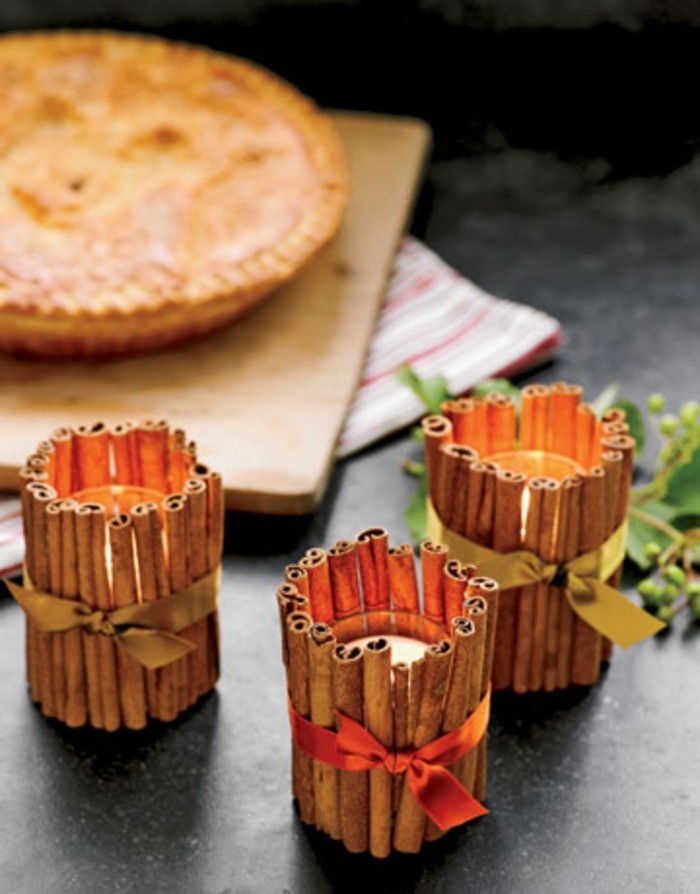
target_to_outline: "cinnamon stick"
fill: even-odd
[[[137,603],[138,597],[133,552],[132,529],[132,520],[128,515],[122,514],[109,519],[108,526],[111,554],[114,606],[118,608]],[[119,684],[119,698],[123,723],[128,729],[143,729],[146,725],[147,719],[146,687],[144,670],[135,660],[118,648],[116,652]]]
[[[108,486],[110,482],[109,436],[106,426],[101,421],[90,425],[81,425],[76,428],[73,439],[74,455],[73,484],[81,490]]]
[[[73,451],[73,433],[69,428],[61,427],[54,430],[51,437],[55,450],[55,457],[56,473],[54,486],[59,497],[66,497],[78,489],[73,487],[73,468],[74,464]]]
[[[62,639],[66,694],[65,707],[65,722],[70,727],[81,727],[87,722],[87,704],[83,636],[80,630],[69,630],[64,633]],[[61,507],[61,597],[69,599],[77,599],[79,594],[78,557],[76,526],[76,513],[78,505],[73,499],[62,499]]]
[[[478,452],[480,456],[484,456],[489,452],[488,447],[488,434],[487,405],[485,400],[480,397],[473,397],[473,418],[471,422],[473,429],[473,437],[467,444]]]
[[[465,605],[465,613],[474,620],[479,635],[479,626],[483,621],[485,625],[481,663],[481,677],[480,686],[476,686],[477,673],[470,683],[470,711],[474,709],[478,703],[486,694],[493,678],[495,654],[494,648],[498,626],[501,599],[498,585],[495,580],[481,575],[470,579],[467,591],[467,601]],[[473,793],[478,800],[485,800],[487,793],[487,740],[485,736],[479,744],[477,750],[475,779]],[[471,777],[468,773],[471,763],[467,760],[464,772],[466,781],[470,783]],[[475,605],[481,610],[486,609],[484,616],[474,610]],[[466,611],[466,606],[470,606],[470,612]]]
[[[448,550],[446,546],[429,541],[424,541],[420,546],[421,569],[422,573],[423,607],[424,615],[437,623],[442,623],[444,616],[444,586],[443,569],[447,559]]]
[[[333,687],[332,678],[333,654],[336,644],[335,636],[330,626],[324,623],[314,623],[310,629],[309,642],[309,680],[310,716],[313,723],[326,728],[334,728],[335,724]],[[328,833],[333,839],[338,840],[342,837],[341,832],[337,769],[319,760],[313,760],[314,817],[316,828]]]
[[[546,583],[541,582],[536,585],[534,605],[533,634],[530,665],[529,686],[530,691],[536,691],[543,688],[547,629],[548,625],[547,616],[550,607],[549,588]],[[544,478],[541,501],[539,534],[537,552],[546,561],[553,561],[555,545],[557,512],[560,489],[560,483],[552,479]]]
[[[551,398],[548,435],[548,451],[575,459],[576,453],[576,431],[577,409],[581,399],[582,389],[579,385],[573,385],[563,382],[555,382],[551,387]]]
[[[434,415],[423,418],[421,423],[425,441],[425,450],[430,498],[438,514],[442,517],[443,506],[441,505],[438,484],[441,478],[442,454],[440,450],[441,445],[452,442],[453,438],[452,423],[445,417]]]
[[[566,511],[566,534],[563,561],[566,565],[578,555],[580,532],[582,489],[583,479],[578,475],[565,477],[562,482],[562,494],[566,494],[566,500],[568,504]],[[571,659],[573,644],[573,633],[575,614],[564,597],[559,604],[559,628],[557,652],[557,688],[567,688],[570,684]]]
[[[557,688],[558,674],[558,662],[560,643],[561,620],[566,602],[563,589],[550,584],[548,588],[548,597],[545,642],[545,654],[543,684],[544,691],[551,692]],[[567,538],[570,513],[572,489],[568,479],[564,479],[560,486],[554,537],[548,549],[541,554],[541,559],[561,566],[569,560],[567,553]]]
[[[487,451],[489,455],[512,451],[515,446],[516,418],[515,405],[512,397],[496,392],[488,393],[486,400],[487,410],[488,446]]]
[[[369,642],[365,648],[363,672],[363,689],[366,723],[369,732],[385,747],[391,748],[393,744],[393,725],[391,671],[391,649],[386,639],[379,638]],[[389,771],[382,767],[369,770],[369,850],[374,857],[387,857],[391,850],[393,799],[393,781]]]
[[[355,771],[340,771],[338,780],[340,827],[343,842],[347,850],[352,853],[361,853],[367,850],[369,843],[369,781],[367,772]],[[364,723],[363,680],[363,668],[364,654],[361,648],[338,644],[333,653],[333,688],[335,708],[340,713],[360,723]]]
[[[187,497],[183,494],[175,494],[167,497],[163,502],[167,542],[168,562],[169,590],[173,593],[185,588],[190,582],[188,566]],[[189,705],[188,656],[186,655],[160,669],[159,683],[162,688],[160,693],[159,712],[162,719],[170,721]]]
[[[461,398],[446,402],[442,411],[452,421],[454,442],[461,445],[469,445],[473,443],[474,433],[475,404],[473,398]]]
[[[470,684],[472,675],[477,674],[476,690],[480,689],[481,681],[481,664],[477,669],[473,666],[478,662],[477,650],[483,660],[483,645],[484,627],[480,632],[481,641],[477,644],[474,640],[476,629],[474,622],[462,616],[456,616],[450,623],[452,652],[440,729],[442,734],[452,731],[462,724],[468,716],[470,699]],[[445,833],[431,820],[427,819],[424,836],[426,841],[436,840]],[[474,772],[476,767],[476,749],[448,768],[462,782],[462,769],[467,756],[473,759]]]
[[[362,585],[364,611],[386,610],[390,608],[389,576],[388,565],[388,534],[384,528],[370,528],[359,533],[356,538],[357,555]]]
[[[579,553],[584,553],[596,548],[602,543],[605,535],[605,471],[600,467],[593,467],[583,479],[579,549]],[[602,638],[600,634],[577,616],[574,621],[571,672],[571,682],[578,685],[591,685],[599,678],[602,655]]]
[[[419,613],[419,594],[414,559],[413,548],[409,543],[388,549],[388,569],[392,608],[397,611],[405,611],[413,613]]]
[[[539,384],[530,384],[521,389],[520,450],[544,450],[546,446],[550,407],[550,389],[546,386]]]
[[[141,485],[136,443],[136,436],[132,423],[119,423],[109,430],[109,440],[114,463],[114,480],[115,484],[131,486]]]
[[[529,690],[530,664],[533,642],[537,585],[528,585],[520,588],[517,597],[517,613],[514,649],[513,674],[512,686],[516,693],[525,693]],[[536,554],[539,547],[540,518],[543,492],[546,486],[545,479],[536,476],[527,482],[527,501],[525,505],[525,521],[523,537],[523,548]]]
[[[348,540],[339,540],[328,552],[328,559],[333,605],[333,611],[336,618],[340,619],[361,612],[361,599],[358,578],[356,551],[355,544]]]
[[[58,499],[46,505],[47,538],[49,557],[50,592],[55,596],[62,597],[62,544],[61,521],[61,501]],[[60,720],[65,721],[66,695],[65,666],[62,634],[48,634],[51,653],[51,659],[49,671],[49,681],[52,688],[55,712],[55,716]]]
[[[451,660],[452,646],[447,640],[430,646],[425,653],[422,690],[412,747],[419,748],[438,737],[441,723],[442,704],[446,688]],[[411,792],[408,786],[404,786],[394,825],[393,843],[396,850],[405,853],[417,853],[420,849],[423,839],[426,822],[426,816]]]
[[[143,487],[165,493],[169,492],[169,430],[167,422],[147,420],[135,427],[135,438],[138,466],[139,484]]]
[[[526,475],[503,469],[496,474],[494,518],[492,545],[493,549],[501,553],[508,553],[519,549],[521,545],[523,518],[523,498],[526,482]],[[500,601],[493,673],[493,684],[495,691],[512,686],[515,643],[518,609],[518,589],[514,589],[504,592]]]
[[[306,555],[301,559],[299,564],[307,571],[309,583],[309,595],[311,607],[311,614],[316,621],[324,623],[332,623],[334,618],[333,602],[327,552],[321,549],[314,548],[307,551]]]
[[[486,623],[487,607],[483,606],[465,606],[465,616],[455,619],[453,630],[453,645],[456,650],[461,647],[466,653],[463,690],[462,714],[453,716],[450,722],[455,726],[450,726],[443,722],[445,732],[462,724],[475,709],[481,700],[481,689],[485,651]],[[453,768],[453,772],[461,783],[470,793],[474,794],[476,782],[478,757],[478,746],[462,757]],[[449,704],[449,690],[448,701],[445,708],[447,721],[447,704]],[[450,688],[454,685],[451,676]]]
[[[393,731],[394,748],[397,752],[406,750],[410,742],[408,731],[410,691],[410,665],[405,662],[397,662],[393,667],[394,708],[393,713],[394,724]],[[405,780],[402,775],[394,776],[393,785],[393,808],[394,812],[398,809]]]
[[[309,717],[310,711],[309,682],[309,631],[314,621],[307,613],[295,612],[288,617],[287,623],[288,627],[289,661],[287,672],[287,680],[289,697],[294,710],[303,717]],[[308,824],[314,823],[314,801],[313,763],[311,757],[300,750],[293,742],[292,749],[292,765],[293,793],[298,804],[301,820]]]
[[[142,602],[150,602],[169,596],[169,582],[164,553],[162,531],[157,503],[153,502],[144,502],[133,507],[130,511],[133,523]],[[146,671],[145,675],[148,710],[150,716],[163,720],[172,718],[175,707],[175,684],[172,671],[166,667],[159,669]],[[164,709],[161,717],[161,705]]]
[[[462,536],[466,534],[466,509],[468,500],[469,470],[471,463],[477,461],[478,455],[475,451],[468,447],[455,444],[442,444],[441,449],[441,478],[438,483],[439,499],[439,504],[442,508],[441,517],[442,522],[449,528]]]
[[[25,486],[28,513],[29,543],[32,552],[28,554],[28,568],[30,576],[36,590],[44,592],[50,589],[50,575],[49,550],[46,506],[58,497],[55,489],[47,484],[34,481]],[[30,693],[33,700],[41,704],[43,713],[49,717],[56,717],[56,703],[52,683],[52,634],[39,630],[33,625],[27,625],[27,638],[28,666],[31,670],[30,682]]]
[[[203,478],[192,478],[185,483],[184,492],[187,498],[186,504],[188,555],[188,584],[205,576],[210,569],[207,494],[207,484]],[[206,617],[199,620],[183,631],[182,635],[194,645],[194,650],[187,655],[188,679],[188,704],[194,704],[198,698],[209,690],[211,685],[211,675],[208,665],[210,652],[209,635],[209,619]]]

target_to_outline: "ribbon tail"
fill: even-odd
[[[445,830],[470,821],[488,813],[487,809],[469,792],[461,784],[452,773],[444,767],[436,765],[429,765],[421,761],[414,761],[407,772],[407,781],[411,791],[423,810],[441,830]]]
[[[119,648],[150,671],[168,665],[192,651],[195,647],[190,641],[171,633],[145,628],[131,628],[115,636],[115,641]]]
[[[664,623],[637,606],[615,589],[602,581],[588,578],[584,581],[580,578],[572,580],[573,575],[570,575],[570,586],[565,589],[566,598],[573,611],[590,626],[622,648],[626,648],[655,634],[666,627]]]

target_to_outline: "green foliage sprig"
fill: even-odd
[[[676,415],[664,412],[666,401],[661,394],[649,396],[646,409],[660,441],[651,481],[632,487],[628,512],[627,558],[641,571],[650,574],[637,587],[645,608],[669,624],[680,613],[687,609],[694,620],[700,621],[700,581],[697,572],[700,561],[700,405],[695,401],[685,401]],[[405,519],[412,537],[418,542],[426,537],[426,500],[428,486],[425,462],[407,458],[403,464],[404,471],[418,479],[417,487],[406,510]],[[618,398],[618,385],[610,385],[592,402],[598,416],[613,407],[624,408],[631,435],[637,440],[636,455],[641,457],[647,444],[645,417],[639,406],[625,398]],[[452,398],[445,377],[420,378],[410,367],[403,367],[396,376],[416,394],[430,413],[439,413],[442,403]],[[473,395],[484,396],[491,392],[500,392],[519,398],[519,390],[506,379],[485,379],[472,390]],[[416,440],[423,440],[422,428],[416,427],[411,431]]]

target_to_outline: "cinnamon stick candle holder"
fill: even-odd
[[[489,690],[499,586],[492,579],[477,575],[477,569],[449,558],[447,548],[427,541],[420,547],[421,588],[412,549],[408,544],[390,549],[386,530],[374,528],[361,532],[355,540],[340,541],[328,550],[311,548],[299,562],[286,568],[285,581],[277,590],[292,735],[292,787],[302,821],[343,842],[348,851],[386,857],[393,851],[416,854],[425,842],[486,812],[481,803],[486,794],[486,729],[488,721]]]
[[[56,718],[71,727],[89,726],[108,731],[143,728],[152,719],[170,722],[213,688],[219,676],[218,582],[223,540],[223,495],[220,475],[197,461],[195,447],[180,430],[171,431],[166,422],[121,425],[109,429],[103,424],[57,429],[49,439],[40,443],[20,473],[26,555],[23,587],[7,582],[12,594],[25,611],[27,670],[30,697],[47,717]]]
[[[514,400],[501,394],[446,401],[441,414],[423,419],[429,487],[429,535],[449,545],[452,553],[465,562],[478,562],[483,572],[497,577],[503,590],[497,627],[492,682],[494,690],[510,688],[519,693],[595,684],[612,654],[612,641],[625,648],[665,626],[624,598],[616,589],[625,552],[625,526],[635,444],[621,409],[613,409],[597,420],[593,407],[581,401],[582,387],[557,381],[552,386],[530,385],[521,390],[521,410],[518,422]]]

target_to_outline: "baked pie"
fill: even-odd
[[[348,197],[348,174],[344,149],[330,121],[294,88],[254,64],[197,47],[147,37],[113,33],[60,31],[0,37],[0,95],[4,117],[0,134],[0,349],[44,357],[105,356],[165,347],[221,327],[295,275],[335,235]]]

